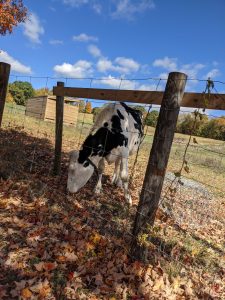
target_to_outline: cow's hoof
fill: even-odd
[[[120,188],[122,188],[123,187],[122,180],[119,178],[116,183],[116,186]]]
[[[130,195],[126,195],[125,198],[127,202],[131,207],[132,205],[132,199]]]

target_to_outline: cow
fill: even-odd
[[[84,186],[91,177],[96,168],[98,171],[98,181],[95,189],[95,193],[98,194],[102,191],[102,175],[104,171],[105,161],[109,164],[115,163],[114,173],[112,179],[112,183],[122,187],[123,185],[125,199],[131,206],[132,202],[128,187],[128,157],[136,153],[143,137],[143,121],[142,113],[138,110],[134,109],[122,102],[108,104],[101,112],[100,112],[88,136],[85,140],[80,150],[71,152],[70,155],[67,184],[67,188],[70,193],[76,193]]]

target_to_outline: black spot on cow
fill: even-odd
[[[87,161],[85,161],[83,165],[84,168],[85,166],[85,168],[89,166],[90,163]]]
[[[104,125],[104,127],[108,127],[108,122],[105,122]]]
[[[124,120],[124,117],[121,112],[117,109],[117,113],[120,119]]]
[[[114,133],[118,133],[122,132],[121,123],[120,119],[117,115],[113,115],[111,119],[112,125],[112,132]]]

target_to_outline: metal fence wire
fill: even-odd
[[[71,150],[80,149],[93,124],[93,115],[80,111],[76,125],[64,124],[63,137],[62,171],[58,177],[52,174],[53,164],[55,129],[54,121],[44,121],[37,117],[26,116],[25,108],[12,103],[6,103],[0,135],[0,208],[1,231],[0,262],[2,271],[0,277],[0,296],[3,290],[7,299],[19,296],[29,282],[33,295],[37,295],[37,288],[34,283],[34,278],[38,278],[39,283],[45,277],[45,285],[51,287],[45,299],[91,299],[95,296],[99,299],[223,299],[225,295],[223,282],[224,270],[223,260],[224,254],[224,242],[225,156],[225,141],[205,138],[195,135],[195,125],[200,116],[205,116],[211,120],[220,120],[221,116],[211,115],[209,111],[199,111],[194,113],[194,109],[180,109],[180,116],[192,112],[194,120],[193,127],[189,135],[177,133],[175,135],[154,225],[143,229],[143,234],[139,236],[139,243],[149,249],[145,264],[135,261],[131,256],[130,248],[133,238],[133,226],[136,214],[140,213],[137,207],[155,131],[152,127],[146,126],[144,139],[137,156],[129,157],[129,168],[132,178],[130,189],[134,205],[129,208],[125,202],[122,189],[114,186],[110,182],[113,170],[112,166],[107,166],[103,180],[103,192],[97,196],[92,192],[97,179],[94,174],[84,188],[74,195],[67,194],[66,188],[69,154]],[[58,79],[48,77],[44,78],[30,77],[29,81],[35,86],[40,86],[43,82],[47,93]],[[95,78],[81,79],[68,78],[66,83],[70,86],[82,82],[83,86],[92,87],[99,81]],[[160,79],[147,78],[149,83],[157,89],[162,88]],[[92,107],[102,107],[107,101],[90,100],[83,99],[92,103]],[[159,105],[143,105],[146,111],[159,110]],[[214,82],[216,92],[223,89],[224,82]],[[203,92],[206,81],[198,80],[199,87]],[[48,269],[40,265],[43,261],[53,264]],[[117,88],[123,88],[123,80],[119,80]],[[27,80],[18,76],[16,79]]]

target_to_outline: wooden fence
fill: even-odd
[[[202,93],[184,93],[187,77],[187,75],[179,72],[173,72],[169,74],[166,87],[164,92],[154,91],[147,91],[104,89],[78,88],[64,87],[64,84],[60,82],[53,89],[53,94],[57,96],[58,110],[58,118],[56,122],[56,133],[59,129],[60,135],[56,136],[56,152],[54,169],[57,173],[60,169],[60,159],[62,143],[61,131],[63,114],[62,105],[64,96],[113,101],[121,101],[148,104],[156,104],[161,105],[159,116],[156,128],[152,147],[148,163],[134,225],[133,232],[134,238],[131,247],[131,256],[136,259],[144,260],[147,252],[145,246],[139,242],[139,237],[146,232],[149,225],[153,225],[160,198],[167,166],[171,149],[180,107],[203,108],[221,110],[225,110],[225,94],[210,94],[210,101],[206,101],[206,96]]]
[[[131,254],[133,258],[140,259],[144,259],[146,252],[145,247],[139,243],[139,236],[147,231],[148,225],[153,225],[160,198],[161,193],[176,126],[178,116],[181,107],[203,108],[219,110],[225,110],[225,94],[210,94],[210,98],[207,102],[207,108],[204,93],[184,93],[187,77],[187,75],[179,72],[173,72],[169,74],[165,90],[164,92],[154,91],[115,90],[105,89],[78,88],[64,87],[64,82],[58,82],[56,87],[53,87],[53,93],[56,97],[56,114],[55,137],[55,149],[54,172],[57,176],[60,172],[61,166],[61,162],[63,123],[64,96],[113,101],[121,101],[137,103],[154,104],[161,105],[158,121],[156,128],[152,147],[144,180],[133,231],[134,237],[131,248]],[[6,97],[7,87],[10,70],[10,65],[0,62],[0,125],[1,127],[2,116]]]

